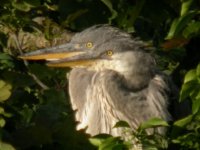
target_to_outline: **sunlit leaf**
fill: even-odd
[[[184,83],[186,83],[192,80],[196,80],[196,69],[191,69],[193,70],[188,71],[186,75],[185,74]]]
[[[195,99],[199,100],[200,98],[200,89],[198,93],[195,98]]]
[[[10,97],[11,93],[9,90],[5,89],[0,89],[0,93],[1,91],[0,96],[0,102],[4,101],[8,99]]]
[[[15,150],[15,148],[10,144],[4,142],[0,140],[0,150]]]
[[[197,95],[198,96],[200,89],[200,84],[196,84],[192,91],[190,93],[190,97],[192,100],[192,101],[196,100]]]
[[[90,138],[89,140],[91,144],[95,145],[96,146],[100,146],[103,141],[102,139],[94,138]]]
[[[95,145],[96,146],[100,146],[103,140],[98,138],[90,138],[89,140],[91,144]]]
[[[197,82],[192,80],[193,81],[186,82],[188,83],[183,84],[180,92],[180,101],[184,100],[185,99],[191,95],[189,94],[193,91],[194,87],[195,89],[197,85],[198,86]]]
[[[186,14],[174,20],[171,26],[167,36],[166,39],[170,39],[177,36],[181,36],[181,34],[182,30],[186,27],[191,20],[197,13],[196,11],[191,11]]]
[[[104,141],[108,138],[111,137],[110,135],[106,134],[100,134],[91,138],[89,138],[90,143],[96,146],[100,146],[103,142]]]
[[[8,118],[12,116],[12,114],[5,112],[3,107],[0,107],[0,115],[4,115],[3,116]]]
[[[3,88],[6,84],[3,80],[0,80],[0,88]]]
[[[0,126],[1,128],[5,126],[6,122],[5,121],[1,116],[0,119]]]
[[[193,0],[182,0],[181,11],[181,16],[185,15],[189,10],[191,5],[193,2]]]
[[[17,2],[13,1],[12,4],[13,7],[21,11],[27,12],[31,9],[30,5],[29,5],[23,1],[21,2]]]
[[[170,39],[174,37],[177,26],[177,25],[179,21],[177,18],[172,22],[170,29],[166,38],[166,39]]]
[[[199,21],[196,21],[189,23],[187,27],[183,30],[183,36],[186,38],[191,38],[191,37],[199,34],[200,32],[200,22]]]
[[[99,146],[99,150],[111,150],[115,148],[117,146],[121,145],[119,142],[119,138],[115,137],[110,137],[108,138],[102,142],[103,143]]]
[[[54,11],[58,10],[58,6],[56,5],[48,5],[47,3],[43,4],[50,10]]]
[[[161,126],[168,126],[168,123],[162,119],[158,118],[153,118],[141,124],[139,128],[141,129],[145,129],[150,128]]]
[[[193,99],[192,106],[192,113],[195,114],[199,111],[200,107],[200,99],[195,99],[194,101]],[[200,91],[199,92],[200,94]]]
[[[199,63],[196,70],[197,76],[200,80],[200,63]]]
[[[0,114],[3,114],[4,112],[4,108],[0,107]]]
[[[10,91],[12,87],[11,85],[7,83],[2,80],[0,80],[0,102],[7,100],[10,96],[11,95],[11,91]]]
[[[193,117],[193,115],[190,115],[186,117],[175,122],[174,121],[174,126],[183,127],[185,126],[192,121]]]

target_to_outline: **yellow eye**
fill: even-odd
[[[113,55],[113,51],[111,50],[109,50],[106,52],[107,56],[112,56]]]
[[[92,42],[88,42],[86,45],[87,48],[92,48],[93,47],[93,43]]]

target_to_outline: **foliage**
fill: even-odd
[[[189,97],[191,99],[192,103],[192,114],[182,119],[175,122],[174,123],[174,132],[177,132],[176,128],[183,128],[188,131],[187,132],[187,133],[179,135],[178,134],[175,136],[176,138],[172,140],[172,142],[177,143],[181,145],[186,148],[195,149],[199,149],[200,145],[199,140],[198,140],[200,137],[200,112],[200,92],[199,94],[200,88],[200,73],[199,75],[200,64],[198,64],[197,68],[189,71],[187,73],[185,76],[184,80],[180,93],[180,100],[183,100]]]
[[[36,63],[32,62],[28,63],[18,59],[17,56],[28,51],[55,45],[69,41],[73,33],[70,31],[79,31],[91,25],[105,23],[111,24],[139,37],[155,47],[158,55],[158,63],[161,69],[172,76],[174,81],[180,89],[180,104],[189,100],[191,104],[191,113],[184,117],[171,123],[167,123],[159,118],[154,118],[144,123],[135,131],[131,131],[131,136],[146,149],[200,149],[200,85],[200,66],[199,62],[200,58],[199,48],[200,30],[199,12],[200,5],[199,1],[193,0],[170,1],[164,0],[137,0],[133,1],[125,0],[61,0],[0,0],[0,55],[0,149],[5,150],[22,149],[26,150],[31,149],[38,150],[42,149],[49,150],[57,149],[61,150],[72,149],[95,149],[95,145],[99,150],[122,149],[127,149],[131,147],[133,143],[108,135],[100,135],[90,138],[81,131],[76,131],[74,118],[66,91],[67,87],[66,74],[69,70],[65,70],[48,68],[41,62]],[[147,134],[148,129],[154,129],[158,126],[168,128],[166,136],[160,135],[154,130],[152,134]],[[123,121],[116,124],[115,128],[125,128],[125,130],[130,131],[129,125]]]

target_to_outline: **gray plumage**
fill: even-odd
[[[93,48],[89,51],[93,54],[94,52],[96,56],[101,55],[101,60],[94,65],[85,68],[80,66],[71,70],[69,78],[69,90],[72,106],[76,113],[75,117],[79,123],[77,127],[79,129],[86,128],[86,132],[92,135],[95,135],[101,133],[106,133],[116,135],[116,136],[121,134],[119,130],[113,128],[117,121],[123,120],[128,122],[133,129],[137,128],[139,124],[151,118],[156,117],[169,121],[171,117],[168,111],[169,95],[171,89],[169,89],[169,83],[167,77],[157,70],[154,58],[148,53],[148,49],[145,49],[145,44],[138,40],[133,39],[130,35],[115,28],[108,26],[95,26],[75,35],[71,42],[86,44],[88,41],[93,42]],[[104,54],[108,50],[113,50],[113,58],[109,58]],[[160,127],[159,132],[163,134],[163,130]]]
[[[73,68],[69,75],[69,91],[71,103],[75,113],[75,118],[78,122],[77,129],[86,129],[86,132],[91,135],[95,135],[101,133],[108,133],[117,136],[122,134],[121,129],[117,128],[113,129],[113,127],[119,120],[126,121],[134,131],[141,123],[155,117],[169,121],[172,119],[168,109],[169,103],[171,102],[173,93],[173,85],[168,76],[167,76],[158,70],[153,56],[150,52],[150,48],[143,42],[136,38],[131,37],[131,35],[116,28],[106,25],[98,25],[89,28],[75,35],[69,43],[60,46],[36,51],[21,56],[22,59],[46,59],[50,61],[47,65],[54,67],[63,67],[70,66]],[[164,128],[157,128],[158,133],[164,133]],[[58,56],[63,59],[59,59],[57,54],[61,54]],[[148,130],[149,134],[152,130]],[[54,59],[53,54],[56,54]]]

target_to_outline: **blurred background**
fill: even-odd
[[[200,1],[196,0],[88,0],[1,0],[0,3],[0,150],[91,150],[96,149],[105,150],[118,149],[116,150],[126,149],[127,143],[111,136],[102,136],[91,138],[82,131],[76,132],[75,127],[74,114],[70,105],[68,94],[66,75],[70,69],[59,69],[47,68],[43,62],[24,62],[17,58],[18,55],[38,49],[52,46],[68,42],[75,33],[95,24],[109,24],[117,27],[145,41],[151,46],[156,47],[155,53],[157,57],[157,62],[161,70],[170,75],[180,90],[180,103],[188,100],[191,105],[191,113],[183,118],[169,124],[169,130],[166,136],[151,135],[151,136],[145,134],[139,130],[135,133],[143,143],[148,145],[149,149],[180,149],[184,150],[195,149],[200,149],[200,59]],[[154,122],[149,122],[147,127],[154,127]],[[119,126],[125,126],[122,122]]]

